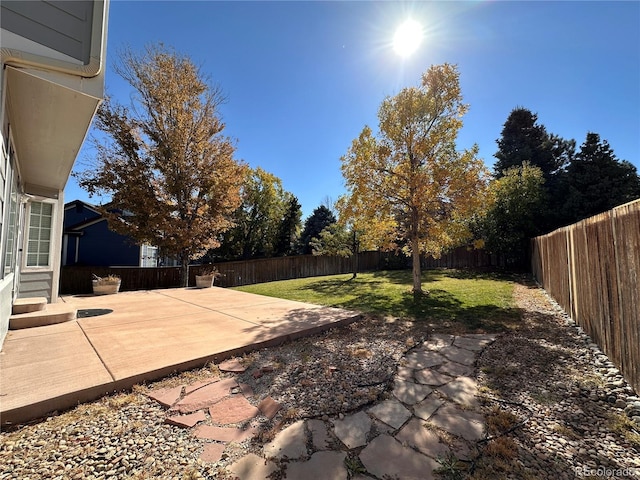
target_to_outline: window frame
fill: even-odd
[[[53,238],[55,229],[56,213],[56,201],[50,199],[37,197],[32,199],[28,204],[26,215],[26,224],[24,239],[24,253],[22,256],[22,268],[26,270],[35,270],[52,271],[54,268],[53,248],[56,243]],[[32,234],[33,210],[34,204],[47,205],[51,207],[49,230],[49,239],[42,239],[41,236],[43,229],[41,224],[38,225],[38,239],[33,239]],[[33,253],[30,248],[30,244],[35,241],[38,242],[37,258],[36,265],[29,265],[30,257]],[[47,261],[46,265],[40,263],[40,256],[45,254],[40,249],[41,245],[44,241],[48,242]],[[42,215],[38,218],[42,220]]]
[[[2,171],[0,177],[1,198],[0,211],[0,280],[16,272],[20,267],[19,263],[20,221],[20,211],[21,207],[20,200],[19,176],[15,153],[9,130],[2,142],[2,149],[0,161]]]

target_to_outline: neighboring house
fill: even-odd
[[[108,0],[53,1],[16,1],[2,0],[0,4],[0,44],[1,48],[0,91],[0,264],[0,347],[6,335],[13,301],[19,297],[43,296],[54,303],[57,299],[63,219],[63,191],[92,119],[104,97],[104,71],[108,7]]]
[[[62,265],[121,266],[156,267],[158,263],[157,256],[157,247],[146,245],[138,246],[130,237],[124,236],[109,229],[107,221],[95,206],[79,200],[64,205],[64,227],[62,245]]]

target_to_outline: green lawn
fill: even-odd
[[[407,318],[434,323],[464,331],[502,331],[516,326],[521,315],[512,303],[513,281],[509,278],[495,274],[472,273],[455,270],[432,270],[422,273],[423,288],[431,293],[415,301],[411,291],[411,271],[398,271],[384,271],[358,274],[357,279],[351,279],[351,275],[338,275],[273,282],[235,288],[241,291],[323,305],[339,307],[368,313]]]

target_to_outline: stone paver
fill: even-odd
[[[423,401],[413,407],[414,415],[425,420],[429,419],[435,412],[438,408],[442,406],[445,402],[433,394]]]
[[[469,377],[462,376],[438,388],[438,391],[442,393],[454,401],[462,405],[469,406],[476,406],[478,402],[476,397],[477,391],[477,384],[476,380]]]
[[[415,370],[411,368],[402,366],[401,366],[397,368],[396,378],[413,381],[414,379],[414,374]]]
[[[267,458],[283,458],[296,459],[307,455],[306,441],[305,422],[300,420],[278,433],[273,441],[264,446],[264,453]]]
[[[425,369],[414,372],[414,376],[417,382],[423,384],[433,386],[439,386],[449,382],[453,379],[453,377],[437,372],[431,369]]]
[[[246,421],[258,415],[261,412],[256,407],[249,403],[243,395],[222,400],[209,408],[209,414],[213,422],[221,424],[232,424]]]
[[[462,336],[456,337],[456,338],[453,344],[455,346],[476,352],[479,352],[495,340],[494,336],[477,335],[472,337]]]
[[[307,421],[307,427],[311,435],[313,448],[317,451],[322,451],[331,449],[331,438],[328,433],[327,424],[320,420],[312,419]]]
[[[379,478],[386,477],[390,478],[430,480],[434,478],[432,471],[440,465],[434,460],[408,447],[403,447],[399,442],[389,435],[380,435],[371,441],[368,445],[359,455],[360,459],[368,472]]]
[[[346,456],[345,452],[327,452],[315,452],[308,461],[296,463],[290,463],[286,471],[286,478],[289,480],[347,480],[348,474],[344,462]]]
[[[396,380],[394,384],[393,395],[399,400],[405,404],[409,405],[413,405],[423,400],[432,393],[432,389],[426,385],[422,385],[407,381],[400,380]]]
[[[240,390],[245,396],[246,397],[250,397],[254,394],[253,390],[251,386],[245,383],[240,383],[239,386]]]
[[[443,348],[438,352],[443,355],[448,359],[457,363],[468,366],[472,365],[475,361],[476,357],[476,353],[473,351],[457,347],[458,346],[451,346]]]
[[[405,355],[404,366],[414,369],[422,369],[432,367],[443,363],[446,360],[437,352],[418,350]]]
[[[238,373],[243,373],[246,371],[246,367],[237,359],[233,359],[225,360],[218,365],[219,370],[223,372]]]
[[[272,419],[283,406],[277,402],[272,398],[268,396],[261,401],[258,405],[258,408],[262,414],[266,416],[267,418]]]
[[[369,409],[368,412],[372,414],[377,418],[387,424],[397,429],[400,427],[412,416],[410,411],[403,406],[400,402],[393,400],[386,400]]]
[[[203,387],[219,381],[221,379],[217,376],[213,376],[204,380],[199,381],[184,387],[184,391],[185,395],[187,395]]]
[[[434,342],[443,342],[449,345],[451,345],[454,341],[456,337],[455,335],[449,334],[433,334],[429,339],[429,341]]]
[[[209,407],[213,405],[229,395],[232,388],[239,387],[234,379],[223,379],[201,387],[190,393],[172,407],[181,413],[189,413]]]
[[[168,408],[174,405],[180,398],[185,387],[183,386],[177,386],[177,387],[162,389],[154,391],[148,393],[148,396],[159,403],[164,407]]]
[[[255,454],[251,453],[231,465],[228,469],[234,476],[242,480],[266,480],[271,474],[277,470],[277,466],[272,461],[265,461],[265,459]]]
[[[451,452],[459,458],[470,459],[476,450],[473,443],[484,438],[486,427],[483,415],[472,410],[477,406],[477,383],[473,376],[473,366],[480,351],[495,339],[491,335],[435,335],[402,358],[393,380],[392,397],[364,410],[347,415],[342,419],[311,419],[298,421],[278,433],[273,441],[263,446],[263,456],[250,453],[226,468],[232,476],[245,480],[264,479],[274,475],[284,479],[347,480],[350,476],[344,461],[348,454],[345,450],[361,449],[359,457],[366,469],[365,473],[352,476],[352,480],[371,478],[391,478],[425,480],[440,478],[432,471],[440,466],[436,459]],[[192,434],[200,439],[214,441],[205,444],[199,459],[204,462],[220,461],[227,443],[244,441],[258,435],[262,427],[238,428],[232,425],[247,421],[260,414],[273,421],[282,406],[271,397],[266,397],[255,407],[246,399],[254,393],[248,385],[238,383],[232,378],[214,377],[194,384],[156,391],[148,395],[169,409],[165,423],[193,429]],[[245,369],[236,358],[220,363],[219,370],[230,373],[241,373]],[[209,410],[212,422],[220,425],[195,424],[206,421],[205,408]],[[265,365],[256,370],[261,376],[271,371],[273,366]],[[441,441],[439,428],[447,432],[447,445]],[[340,447],[335,437],[345,446]]]
[[[454,377],[471,375],[473,373],[473,369],[471,366],[463,365],[459,363],[451,361],[447,361],[440,366],[438,370],[440,372]]]
[[[406,444],[433,458],[437,458],[440,455],[445,455],[450,451],[448,446],[440,442],[438,435],[434,431],[427,428],[424,421],[417,418],[413,418],[399,431],[395,438],[404,445]]]
[[[199,457],[202,461],[214,463],[219,461],[222,457],[223,452],[225,448],[225,445],[217,443],[211,443],[205,445],[203,450]]]
[[[200,410],[194,413],[185,415],[180,415],[170,416],[165,419],[165,423],[168,424],[185,428],[192,428],[198,423],[206,420],[206,416],[204,412]]]
[[[438,427],[443,429],[452,434],[463,438],[470,441],[476,441],[483,438],[485,429],[483,416],[477,413],[460,409],[452,405],[447,405],[442,407],[430,418],[429,422]]]
[[[353,415],[346,416],[343,420],[334,420],[334,433],[348,448],[352,449],[366,444],[367,436],[371,428],[372,422],[370,418],[365,412],[361,411]]]

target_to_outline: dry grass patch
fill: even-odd
[[[571,440],[577,440],[581,438],[581,437],[576,431],[571,428],[567,426],[558,424],[554,424],[552,427],[553,431]]]
[[[503,410],[496,406],[492,410],[487,417],[487,425],[489,432],[493,435],[498,435],[507,431],[517,425],[518,421],[518,417],[510,412]]]
[[[623,437],[627,441],[635,447],[640,449],[640,430],[636,424],[629,418],[625,414],[613,413],[609,415],[608,422],[609,428]]]

